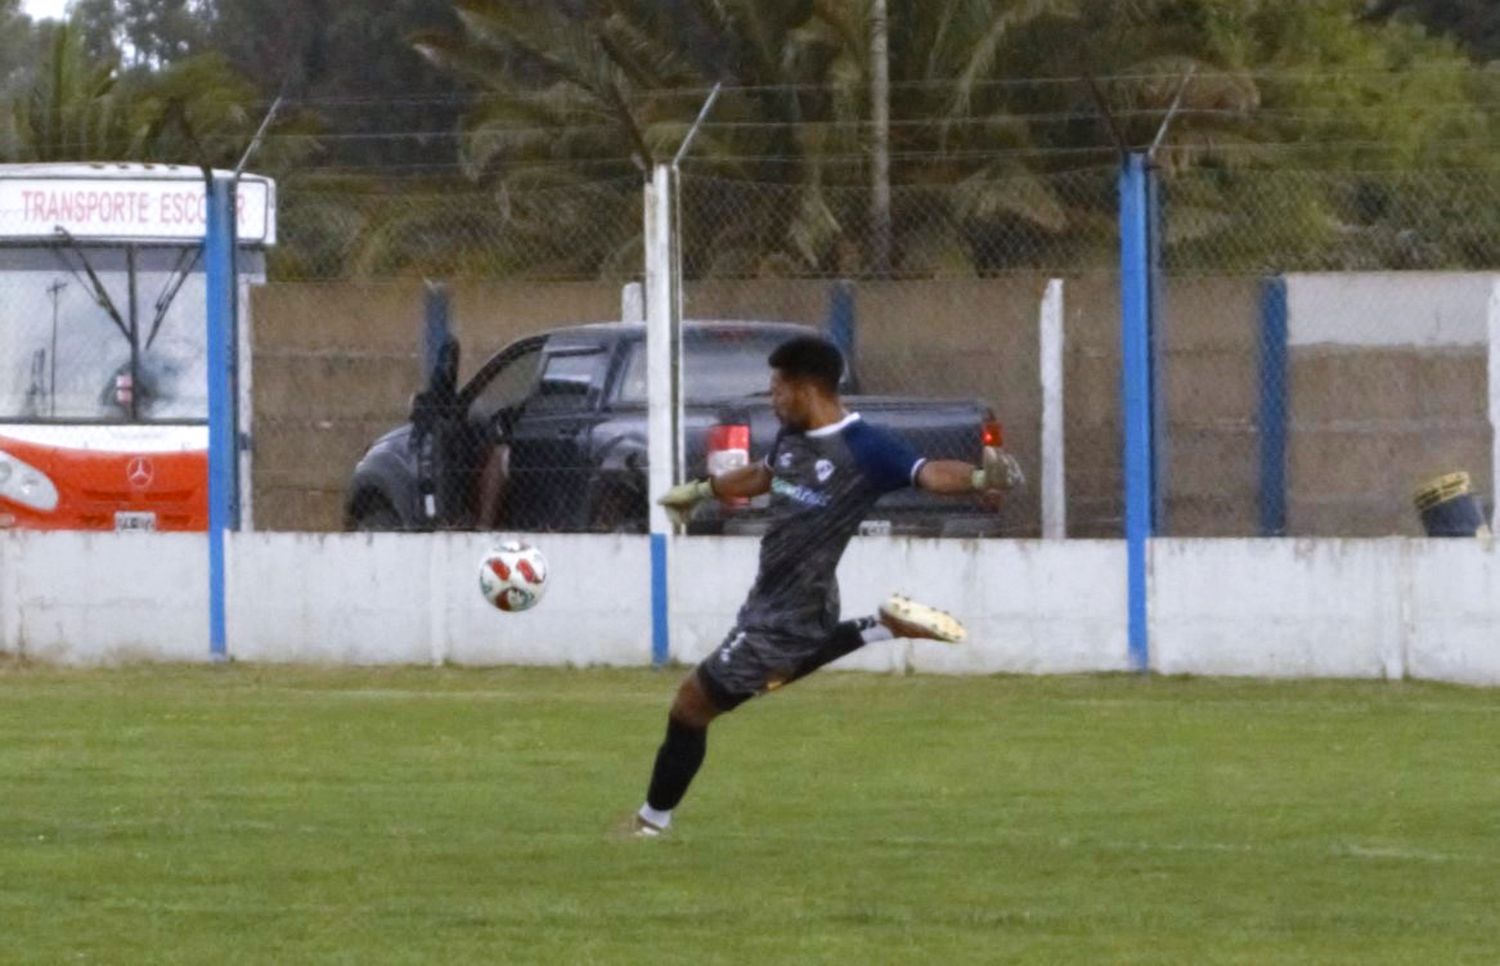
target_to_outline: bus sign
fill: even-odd
[[[154,242],[201,241],[206,231],[206,186],[192,169],[136,166],[123,170],[102,166],[36,166],[27,166],[42,175],[13,169],[0,178],[0,241],[47,240],[64,234],[80,241]],[[276,243],[274,184],[268,179],[245,175],[237,186],[238,238],[242,245],[270,246]]]

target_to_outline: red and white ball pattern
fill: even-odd
[[[535,547],[522,542],[512,541],[500,545],[486,554],[481,563],[479,578],[481,592],[487,601],[503,612],[516,612],[528,610],[540,602],[545,590],[547,578],[547,562],[542,553]]]

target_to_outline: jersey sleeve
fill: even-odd
[[[861,423],[850,429],[848,442],[862,473],[877,491],[884,493],[915,485],[917,475],[925,461],[910,443],[890,430]]]

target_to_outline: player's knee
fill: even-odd
[[[690,727],[706,728],[719,712],[697,678],[696,674],[690,673],[684,678],[677,691],[670,712],[672,718]]]

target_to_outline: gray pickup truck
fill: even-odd
[[[647,425],[645,327],[637,323],[600,323],[563,328],[515,342],[490,359],[466,385],[457,388],[457,348],[454,344],[426,390],[415,397],[411,421],[377,439],[356,466],[346,500],[346,526],[361,530],[501,529],[531,532],[644,532],[647,527]],[[683,327],[686,468],[691,477],[762,459],[779,428],[769,401],[767,356],[783,340],[814,331],[806,326],[768,322],[688,322]],[[907,438],[923,456],[980,461],[984,447],[1002,445],[1002,430],[992,410],[980,401],[859,395],[857,373],[849,373],[844,386],[847,407]],[[885,496],[865,523],[865,532],[975,537],[998,535],[1006,531],[1004,514],[969,498],[940,498],[912,489]],[[757,533],[764,525],[764,500],[735,505],[705,504],[688,528],[695,533]]]

